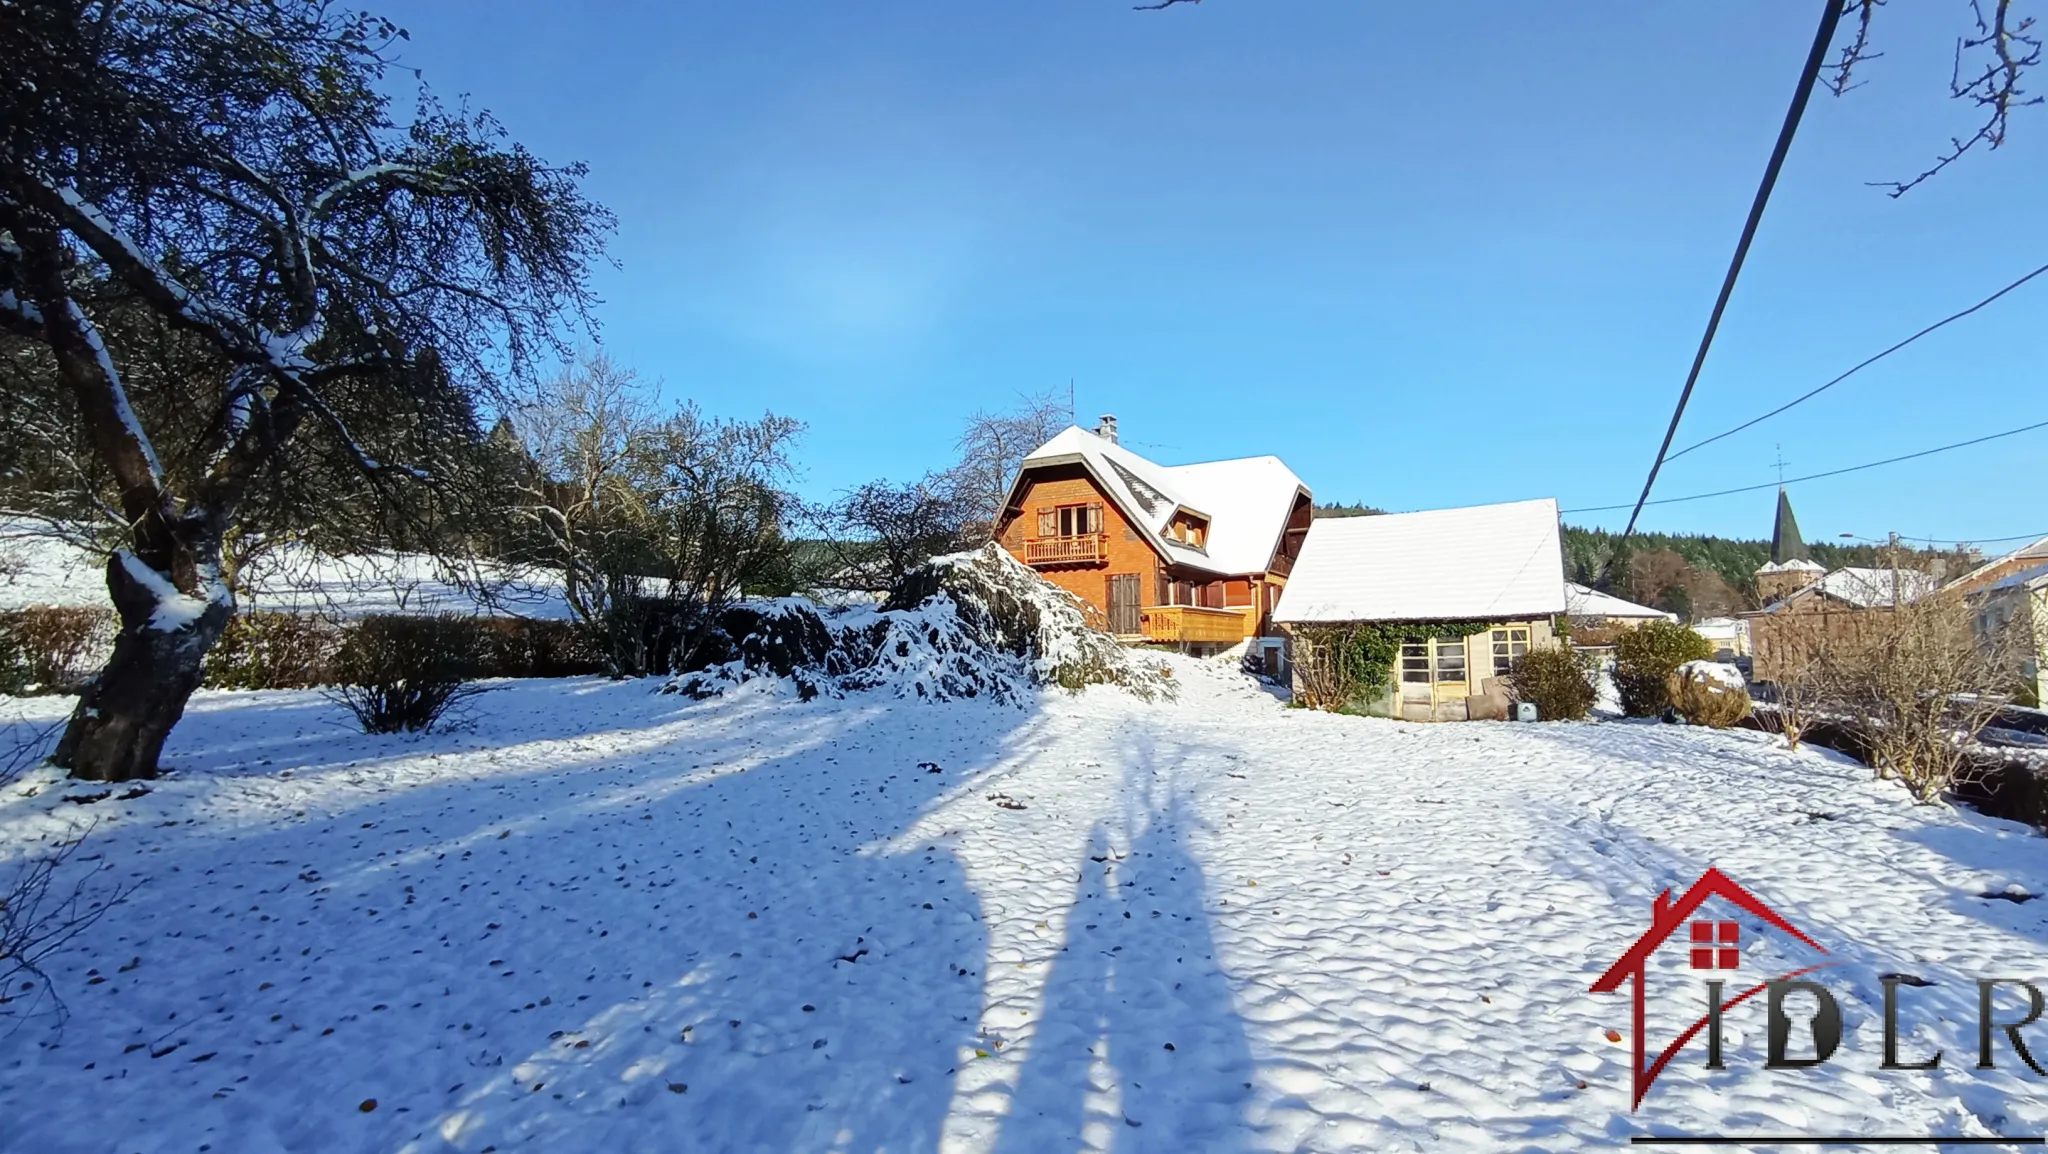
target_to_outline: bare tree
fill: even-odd
[[[836,569],[823,582],[834,587],[879,592],[894,588],[909,572],[932,557],[962,549],[978,529],[985,536],[977,507],[969,511],[948,476],[929,474],[917,481],[901,485],[879,479],[855,488],[824,509],[818,518]]]
[[[528,530],[519,557],[560,573],[565,602],[576,619],[600,642],[609,636],[624,603],[639,594],[654,569],[652,513],[637,474],[651,450],[657,429],[651,401],[631,371],[595,354],[541,384],[534,398],[510,414],[509,421],[524,467],[515,471],[510,511]],[[612,644],[602,646],[613,675],[625,675],[631,665]]]
[[[787,567],[790,546],[783,533],[793,444],[802,424],[770,413],[757,421],[713,420],[689,403],[663,415],[631,371],[595,355],[541,386],[536,400],[516,411],[508,422],[524,467],[517,469],[510,511],[528,529],[514,556],[560,572],[569,609],[591,634],[615,677],[648,673],[658,648],[678,657],[700,636],[702,624],[751,587]]]
[[[1968,102],[1981,111],[1982,120],[1971,136],[1951,138],[1951,146],[1930,167],[1908,180],[1871,182],[1897,197],[1936,175],[1980,144],[1993,151],[2005,142],[2012,110],[2043,103],[2043,96],[2029,96],[2021,84],[2028,71],[2041,62],[2042,38],[2035,30],[2036,18],[2015,13],[2015,0],[1968,0],[1974,31],[1957,38],[1949,94],[1954,99]],[[1827,82],[1837,97],[1860,85],[1860,67],[1882,55],[1872,49],[1871,28],[1874,13],[1886,0],[1844,0],[1843,16],[1856,18],[1853,39],[1842,47]]]
[[[766,413],[757,421],[711,419],[689,403],[656,426],[645,462],[644,485],[649,497],[664,594],[665,637],[661,643],[670,667],[684,667],[721,612],[754,586],[786,573],[791,548],[783,524],[796,503],[785,488],[793,475],[791,451],[804,426],[793,419]]]
[[[960,459],[946,474],[945,483],[952,488],[970,534],[964,545],[971,546],[986,540],[1024,457],[1071,423],[1071,411],[1066,402],[1050,392],[1022,396],[1014,407],[1000,412],[979,411],[971,416],[956,446]]]
[[[1974,604],[1959,594],[1936,594],[1868,614],[1852,644],[1835,643],[1827,654],[1825,709],[1843,720],[1867,751],[1878,774],[1901,781],[1920,800],[1934,800],[1971,772],[1970,747],[2003,707],[2017,661],[2017,634],[2011,629],[1978,629]]]
[[[1807,732],[1815,727],[1834,695],[1831,690],[1832,665],[1827,659],[1826,645],[1828,638],[1825,616],[1817,614],[1807,617],[1787,616],[1772,627],[1773,698],[1770,710],[1759,715],[1769,727],[1784,735],[1788,749],[1797,749]]]
[[[372,453],[342,419],[341,398],[380,390],[392,396],[471,396],[526,368],[537,345],[556,348],[558,317],[587,307],[586,270],[609,220],[576,189],[580,168],[549,167],[503,137],[490,118],[446,111],[426,97],[408,124],[393,120],[383,85],[386,47],[405,33],[387,21],[305,0],[55,0],[0,6],[10,81],[0,88],[0,327],[48,351],[94,462],[111,476],[127,541],[109,555],[106,581],[123,626],[109,664],[84,694],[54,757],[78,776],[110,780],[149,776],[235,605],[222,551],[259,476],[277,464],[307,424],[324,427],[366,476],[419,475]],[[132,306],[198,337],[226,368],[197,408],[204,430],[191,477],[176,478],[128,394],[118,327],[101,324],[116,306]]]

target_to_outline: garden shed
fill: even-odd
[[[1290,641],[1296,694],[1325,692],[1332,670],[1363,671],[1363,678],[1346,676],[1347,708],[1415,721],[1505,718],[1509,701],[1500,680],[1522,652],[1557,643],[1556,621],[1569,610],[1555,500],[1541,499],[1471,507],[1314,521],[1273,618]]]

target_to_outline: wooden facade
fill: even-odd
[[[1249,573],[1219,573],[1164,556],[1080,462],[1028,466],[996,527],[996,540],[1021,561],[1102,613],[1112,632],[1129,641],[1154,641],[1216,650],[1271,633],[1270,616],[1309,527],[1313,507],[1306,493],[1300,495],[1264,569]],[[1207,543],[1210,527],[1204,518],[1182,509],[1167,521],[1164,536],[1200,549]]]

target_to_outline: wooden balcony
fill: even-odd
[[[1106,533],[1087,534],[1038,538],[1025,541],[1025,562],[1037,566],[1066,565],[1092,565],[1107,564],[1108,558]]]
[[[1186,606],[1154,606],[1141,609],[1142,630],[1147,640],[1172,643],[1235,644],[1247,636],[1248,608],[1221,609]]]

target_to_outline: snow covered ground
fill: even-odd
[[[570,615],[559,584],[550,574],[486,563],[458,567],[424,554],[405,553],[332,556],[289,547],[263,556],[251,572],[252,591],[242,608],[328,615],[347,618],[383,613],[455,613],[562,619]],[[0,610],[45,606],[111,609],[105,575],[105,556],[49,534],[26,522],[0,518]],[[476,594],[488,589],[488,603]]]
[[[0,1147],[10,1151],[1529,1150],[1611,1149],[1645,1132],[2042,1133],[2048,1101],[2001,1043],[1999,1070],[1975,1070],[1977,976],[2048,978],[2048,904],[2011,900],[2048,891],[2048,842],[2017,825],[1913,805],[1851,763],[1776,750],[1765,736],[1636,723],[1416,725],[1292,710],[1218,667],[1173,658],[1181,699],[1152,704],[1106,687],[1020,709],[970,701],[931,705],[861,694],[804,703],[766,682],[702,703],[600,679],[510,684],[481,700],[467,730],[419,740],[362,737],[316,693],[201,693],[166,754],[175,773],[138,799],[72,803],[94,791],[38,772],[0,793],[0,858],[31,856],[88,822],[95,887],[140,887],[52,968],[70,1017],[59,1034],[36,1021],[0,1035]],[[1846,1037],[1835,1060],[1816,1069],[1763,1071],[1760,1006],[1729,1012],[1727,1071],[1707,1072],[1695,1045],[1630,1113],[1626,998],[1586,988],[1646,928],[1656,892],[1688,884],[1716,864],[1832,951]],[[1881,973],[1912,973],[1901,1057],[1947,1051],[1933,1073],[1881,1072]],[[1745,943],[1745,977],[1791,969],[1772,942]],[[60,717],[66,700],[1,703],[29,720]]]

